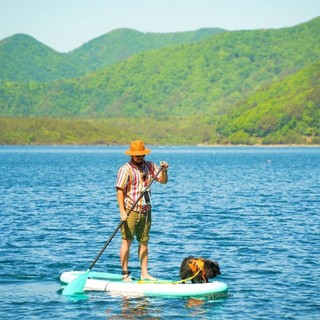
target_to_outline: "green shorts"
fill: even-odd
[[[149,212],[144,213],[140,213],[132,210],[127,220],[123,223],[121,227],[122,239],[129,240],[134,240],[135,236],[138,242],[147,242],[149,239],[149,232],[151,228],[151,210],[147,211]]]

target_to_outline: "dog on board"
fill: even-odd
[[[180,268],[180,276],[184,283],[189,280],[193,283],[208,283],[210,278],[211,279],[221,274],[219,264],[215,261],[207,259],[201,258],[196,258],[192,256],[183,259]]]

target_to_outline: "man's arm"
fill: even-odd
[[[116,191],[117,199],[120,213],[120,217],[122,221],[125,221],[127,218],[127,213],[124,207],[124,193],[122,189],[121,188],[117,188]]]

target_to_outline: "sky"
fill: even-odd
[[[280,28],[294,26],[320,16],[320,0],[314,0],[0,0],[0,40],[19,33],[27,34],[58,52],[68,52],[93,39],[119,28],[129,28],[144,32],[156,32],[165,33],[172,32],[191,31],[203,28],[220,28],[228,30],[248,30],[264,28]]]

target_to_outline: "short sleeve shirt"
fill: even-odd
[[[161,175],[155,176],[159,169],[155,163],[148,161],[144,161],[140,169],[131,161],[123,165],[120,169],[119,169],[116,182],[115,187],[123,190],[124,194],[124,203],[126,209],[131,209],[132,205],[136,202],[139,196],[143,193],[145,189],[148,185],[154,178],[158,181],[161,179]],[[150,204],[145,204],[143,196],[132,210],[137,211],[146,211],[150,209]]]

